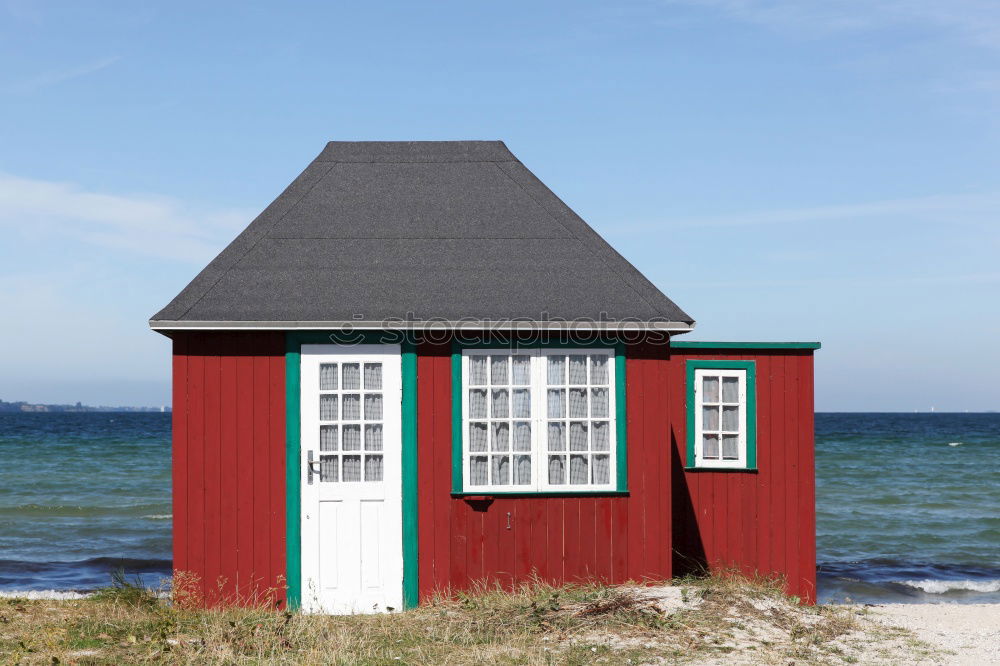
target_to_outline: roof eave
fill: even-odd
[[[476,320],[466,319],[458,321],[435,320],[419,321],[241,321],[149,320],[150,329],[160,332],[186,330],[330,330],[336,329],[361,330],[449,330],[542,331],[562,330],[573,331],[624,331],[651,330],[664,331],[675,335],[693,331],[696,322],[680,322],[657,320],[648,321],[636,320],[614,321],[541,321],[519,320]]]

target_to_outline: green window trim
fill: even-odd
[[[700,341],[671,341],[670,346],[674,349],[800,349],[817,350],[821,348],[821,342],[722,342]]]
[[[403,570],[403,592],[404,608],[414,608],[418,605],[417,474],[417,371],[415,339],[408,334],[392,331],[309,331],[286,333],[285,359],[286,383],[286,602],[289,609],[301,608],[301,489],[300,485],[301,401],[301,345],[306,344],[397,344],[401,345],[402,381],[402,441],[401,464],[402,468]]]
[[[757,421],[756,398],[756,373],[754,361],[719,360],[710,360],[688,359],[686,363],[686,425],[687,435],[685,469],[690,471],[721,472],[744,472],[757,470]],[[696,416],[695,371],[700,369],[746,370],[746,467],[701,467],[696,464],[695,448],[696,440]]]
[[[509,340],[467,342],[457,341],[452,342],[451,368],[452,382],[452,495],[456,497],[470,496],[475,497],[514,496],[528,497],[551,496],[569,496],[620,495],[628,493],[626,383],[626,367],[625,344],[616,341],[598,340],[591,342],[576,342],[561,340],[526,339],[522,337]],[[494,349],[506,350],[563,348],[567,349],[610,348],[614,350],[615,375],[616,463],[615,489],[558,491],[514,491],[466,490],[464,486],[462,396],[462,352],[467,349]]]

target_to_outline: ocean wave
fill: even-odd
[[[970,591],[987,593],[1000,592],[1000,580],[928,580],[909,580],[897,581],[899,584],[918,589],[929,594],[942,594],[952,591]]]
[[[153,520],[172,520],[172,514],[150,514],[141,516],[142,519]]]
[[[169,507],[169,503],[138,503],[115,505],[51,505],[30,503],[13,506],[0,507],[0,516],[7,516],[15,518],[24,516],[41,517],[125,517],[145,512],[150,515],[162,515],[151,513]]]
[[[0,598],[38,600],[68,600],[83,599],[91,595],[89,594],[72,591],[46,590],[0,590]]]

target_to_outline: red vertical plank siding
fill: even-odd
[[[236,517],[238,499],[234,483],[235,463],[238,457],[237,379],[237,358],[232,353],[229,338],[219,336],[221,385],[220,390],[220,451],[221,467],[218,482],[220,490],[219,508],[218,512],[221,522],[221,532],[219,558],[224,561],[238,551],[238,541]],[[223,604],[236,598],[236,578],[233,566],[220,566],[215,580],[210,581],[216,590],[216,601]]]
[[[218,590],[217,581],[221,574],[221,530],[222,518],[219,510],[221,499],[220,487],[221,473],[221,374],[220,350],[217,338],[211,337],[206,340],[206,350],[209,355],[204,356],[204,470],[205,556],[204,566],[205,598],[206,605],[215,605],[218,601]]]
[[[551,582],[603,580],[616,581],[669,578],[672,573],[670,411],[670,361],[667,347],[640,344],[628,348],[626,355],[627,433],[629,494],[618,497],[569,496],[497,497],[490,501],[474,501],[451,495],[452,407],[451,355],[448,345],[418,345],[418,560],[420,599],[425,600],[441,588],[465,589],[480,582],[498,583],[508,588],[535,576]]]
[[[418,348],[418,569],[421,600],[439,591],[467,588],[485,579],[509,587],[536,575],[547,581],[662,579],[703,565],[786,577],[788,592],[815,601],[815,545],[812,358],[810,352],[789,350],[677,350],[645,344],[629,345],[626,354],[627,495],[613,497],[523,497],[473,501],[451,496],[452,398],[450,347],[422,343]],[[173,418],[174,567],[197,577],[206,604],[283,602],[285,566],[284,429],[284,345],[282,333],[191,332],[174,336]],[[758,472],[685,472],[686,420],[685,361],[689,358],[754,360],[757,368]]]
[[[204,605],[232,603],[270,603],[284,600],[283,580],[285,573],[285,522],[284,341],[281,333],[192,332],[174,334],[173,420],[174,568],[195,578]],[[266,596],[273,588],[281,588],[275,598]]]
[[[188,570],[197,574],[197,585],[196,590],[199,597],[204,598],[206,590],[205,551],[205,524],[206,520],[205,501],[205,448],[204,425],[205,416],[204,375],[205,356],[201,355],[188,355],[188,459],[187,463],[188,491],[187,539],[188,545]],[[204,347],[206,338],[204,334],[197,333],[192,335],[189,347]]]
[[[813,376],[812,353],[800,350],[676,350],[671,358],[673,395],[685,397],[671,403],[674,455],[680,470],[686,458],[686,411],[685,360],[690,359],[717,360],[754,360],[756,367],[757,408],[757,472],[707,471],[681,471],[672,496],[677,568],[681,571],[697,570],[699,562],[714,570],[738,570],[744,573],[783,577],[787,591],[811,603],[815,601],[815,493],[813,437]]]
[[[254,339],[253,352],[253,472],[252,482],[253,494],[253,538],[252,547],[253,577],[250,582],[254,594],[259,595],[264,594],[274,583],[267,580],[270,570],[270,494],[268,449],[270,433],[269,425],[270,417],[269,411],[270,397],[268,376],[269,368],[268,357],[262,355],[266,350],[266,346],[269,341],[267,337],[262,336]]]
[[[172,370],[173,379],[172,394],[172,488],[173,502],[172,506],[173,544],[173,566],[175,571],[187,571],[189,566],[187,547],[188,482],[187,467],[188,461],[187,414],[187,337],[182,337],[173,341]]]
[[[800,532],[800,554],[801,560],[806,568],[803,572],[803,586],[800,596],[814,603],[817,594],[815,573],[816,551],[816,532],[815,515],[816,495],[815,472],[815,448],[813,444],[815,428],[814,421],[814,367],[812,358],[803,356],[800,360],[803,398],[801,408],[803,417],[799,435],[802,442],[809,442],[801,448],[800,487],[802,491],[801,503],[805,509],[803,513],[804,523]]]

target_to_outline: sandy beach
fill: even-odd
[[[913,664],[936,664],[973,665],[1000,664],[1000,604],[885,604],[869,607],[873,619],[888,626],[900,627],[912,632],[921,640],[940,650],[941,654],[930,656],[914,655]]]

